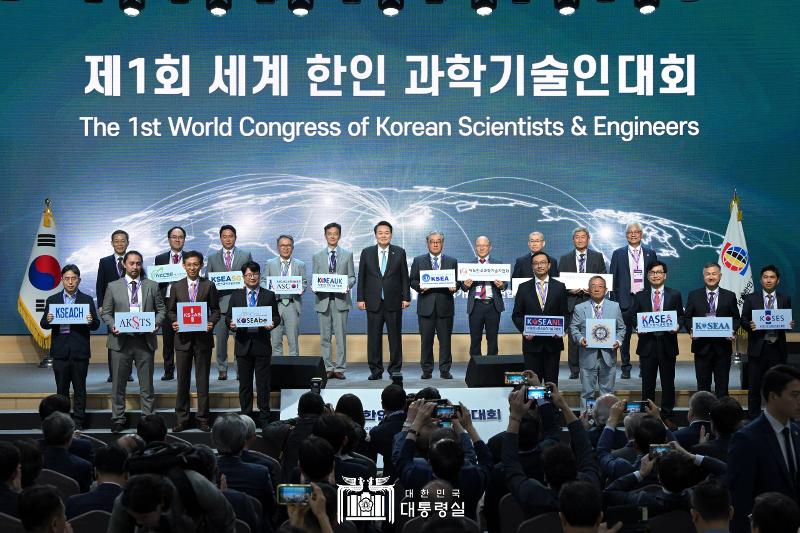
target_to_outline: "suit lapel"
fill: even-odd
[[[775,433],[766,417],[762,414],[761,416],[762,420],[761,424],[765,439],[770,447],[772,457],[774,457],[779,466],[782,475],[787,482],[793,487],[795,485],[790,478],[787,465],[782,452]],[[795,444],[795,449],[797,449],[796,439],[792,439]],[[792,427],[793,433],[797,431]]]

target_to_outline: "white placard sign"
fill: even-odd
[[[159,283],[169,283],[183,279],[186,277],[186,272],[181,263],[171,264],[149,266],[146,267],[146,273],[148,278]]]
[[[303,280],[302,276],[270,276],[266,278],[266,288],[278,295],[286,295],[301,294],[303,291]]]
[[[677,311],[647,312],[637,313],[637,331],[640,333],[646,333],[668,331],[674,331],[680,326],[677,322]]]
[[[255,328],[263,326],[270,326],[273,324],[272,315],[272,306],[259,306],[255,307],[232,307],[232,323],[238,327]]]
[[[524,335],[543,336],[564,336],[564,323],[565,321],[563,316],[546,316],[524,315]]]
[[[208,279],[213,282],[218,290],[231,290],[245,287],[244,286],[244,278],[242,273],[237,271],[224,271],[220,272],[209,272],[207,275]]]
[[[756,330],[787,330],[791,329],[792,313],[792,309],[772,309],[762,310],[754,309],[752,313],[752,319],[756,325]]]
[[[119,312],[114,314],[114,323],[117,330],[121,333],[152,333],[156,330],[155,316],[155,312],[139,312]]]
[[[589,281],[592,277],[599,276],[603,277],[606,282],[606,287],[609,291],[612,290],[613,284],[613,274],[574,273],[570,272],[561,272],[555,279],[565,284],[567,290],[584,289],[588,289],[589,285]]]
[[[51,304],[48,311],[53,314],[54,318],[51,324],[87,324],[90,312],[90,308],[89,304]]]
[[[452,288],[456,287],[456,274],[454,269],[447,269],[443,270],[420,270],[420,288],[426,289],[437,288]]]
[[[616,342],[616,319],[586,319],[586,332],[587,348],[602,349],[612,348]]]
[[[507,281],[511,280],[511,264],[477,263],[459,263],[458,268],[458,281],[463,281],[469,279],[473,281],[495,281],[493,280]]]
[[[315,292],[340,293],[346,293],[348,288],[348,275],[332,274],[325,274],[321,273],[312,275],[312,290]]]
[[[207,302],[177,302],[177,317],[179,332],[203,332],[207,330],[208,319]]]
[[[516,296],[519,286],[526,282],[531,280],[533,278],[514,277],[516,278],[512,278],[511,287],[512,292],[512,296]]]
[[[693,317],[692,328],[692,335],[695,337],[720,337],[727,338],[733,336],[732,321],[732,317]]]

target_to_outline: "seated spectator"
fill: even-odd
[[[349,453],[354,442],[358,438],[355,432],[355,424],[348,416],[341,414],[331,414],[318,417],[313,427],[312,434],[328,441],[335,450],[335,463],[334,471],[337,484],[344,484],[344,477],[356,478],[361,477],[365,479],[376,476],[376,466],[363,458],[354,457]]]
[[[327,408],[321,395],[313,392],[305,392],[298,401],[298,417],[293,419],[274,422],[264,427],[263,434],[266,443],[278,443],[275,452],[269,454],[276,458],[280,458],[283,474],[286,479],[297,465],[297,455],[300,443],[312,433],[312,428],[316,419],[324,413]]]
[[[622,433],[626,440],[625,444],[620,448],[612,450],[611,454],[615,457],[624,459],[632,463],[639,457],[635,447],[634,435],[644,418],[644,413],[630,413],[625,415],[623,422],[624,431]],[[616,433],[617,435],[621,432],[617,429]]]
[[[416,399],[409,408],[408,418],[411,422],[411,426],[403,441],[396,467],[399,473],[399,479],[406,489],[419,490],[435,476],[446,480],[459,490],[466,516],[474,519],[477,504],[485,490],[492,465],[491,455],[486,445],[481,439],[474,427],[469,410],[462,403],[456,411],[456,418],[452,419],[453,429],[442,428],[437,431],[443,434],[450,434],[450,438],[432,439],[428,451],[428,462],[415,461],[414,454],[416,447],[416,442],[422,428],[430,425],[435,403]],[[469,448],[474,449],[477,456],[477,465],[466,459],[463,440],[459,436],[465,433],[469,439]]]
[[[644,506],[648,507],[648,516],[654,516],[675,510],[690,510],[690,489],[699,477],[713,476],[718,477],[724,476],[726,469],[725,463],[715,459],[691,454],[682,448],[677,442],[672,442],[673,450],[660,457],[655,457],[648,453],[641,458],[639,470],[618,478],[607,487],[604,494],[606,505],[611,506],[627,505]],[[657,472],[658,483],[662,486],[663,491],[636,491],[637,486],[649,477],[654,468]]]
[[[266,523],[266,527],[262,530],[262,517],[258,515],[254,505],[249,496],[234,489],[227,488],[227,482],[224,477],[220,475],[216,456],[211,448],[203,444],[197,444],[193,446],[199,464],[194,465],[194,469],[219,488],[234,510],[236,518],[247,523],[252,533],[257,533],[261,531],[272,531],[271,524]]]
[[[20,453],[21,473],[21,488],[24,489],[34,485],[41,472],[43,465],[42,451],[39,443],[30,438],[23,438],[14,442]]]
[[[312,494],[308,504],[291,504],[287,505],[290,526],[304,532],[315,531],[319,531],[322,533],[333,533],[332,522],[326,511],[327,504],[325,495],[322,489],[317,484],[312,484]],[[309,523],[309,517],[313,517],[313,522]],[[306,514],[310,509],[311,515]]]
[[[43,398],[39,405],[38,411],[40,419],[42,422],[54,412],[60,412],[70,416],[70,400],[62,395],[54,394]],[[70,447],[69,452],[91,463],[94,461],[94,451],[91,444],[88,440],[79,438],[74,438]],[[44,439],[39,439],[40,447],[45,448]]]
[[[141,436],[137,434],[126,434],[119,437],[115,443],[121,449],[126,452],[129,456],[133,453],[143,449],[147,444]]]
[[[217,461],[217,465],[221,474],[225,475],[228,487],[250,495],[261,502],[263,517],[271,517],[275,509],[276,503],[269,469],[265,466],[253,463],[246,463],[242,460],[241,455],[245,443],[247,432],[246,424],[238,414],[229,413],[217,417],[212,429],[212,440],[220,456]]]
[[[268,460],[257,454],[250,451],[251,446],[254,444],[257,438],[256,429],[256,425],[253,419],[249,416],[244,414],[239,414],[246,427],[246,438],[244,447],[241,454],[242,461],[246,463],[251,463],[260,464],[269,468],[270,464]]]
[[[782,493],[774,492],[767,492],[756,497],[754,503],[751,516],[751,523],[752,533],[796,533],[800,527],[800,510],[796,501]]]
[[[320,488],[326,499],[326,504],[325,508],[327,516],[333,521],[336,517],[337,509],[337,488],[334,481],[335,452],[329,442],[322,438],[311,435],[302,443],[298,454],[299,460],[300,479],[301,483],[312,483]],[[315,515],[307,515],[306,520],[307,525],[312,526],[315,522]]]
[[[141,474],[130,477],[122,493],[115,501],[108,531],[115,533],[135,533],[137,526],[147,531],[167,531],[171,533],[188,533],[192,532],[207,533],[235,533],[235,516],[231,506],[219,490],[200,473],[189,470],[184,471],[192,489],[192,503],[198,512],[193,519],[183,502],[191,496],[186,495],[182,498],[172,482],[167,477],[156,474]]]
[[[370,450],[367,455],[375,461],[379,453],[383,461],[383,476],[390,476],[393,482],[395,478],[394,464],[391,459],[393,441],[396,434],[399,434],[406,419],[406,392],[400,385],[390,384],[381,392],[381,406],[384,412],[383,419],[369,431],[369,446]]]
[[[733,516],[733,510],[728,489],[720,480],[708,480],[700,483],[694,487],[690,500],[690,511],[697,533],[720,533],[728,531],[730,521]]]
[[[612,406],[621,399],[612,394],[606,394],[600,396],[596,401],[592,410],[593,425],[588,431],[588,435],[593,448],[597,448],[597,443],[606,425],[610,412]],[[629,442],[632,437],[627,437],[626,433],[616,428],[612,449],[616,450],[623,447]]]
[[[89,493],[71,496],[66,503],[66,518],[71,519],[84,513],[95,510],[101,510],[111,513],[114,501],[121,492],[127,480],[127,474],[125,470],[125,465],[127,458],[127,453],[117,446],[113,445],[100,448],[95,452],[95,473],[96,485]]]
[[[69,416],[61,412],[54,412],[43,421],[42,426],[45,444],[43,451],[43,468],[53,470],[69,477],[77,481],[81,492],[87,492],[92,482],[93,474],[93,468],[91,463],[69,452],[75,429],[75,424]]]
[[[26,532],[37,533],[72,533],[72,529],[66,519],[64,506],[58,493],[53,486],[34,486],[24,490],[20,495],[18,508],[19,517]]]
[[[745,414],[743,408],[736,399],[727,396],[717,400],[711,410],[711,438],[698,444],[691,450],[695,453],[712,457],[727,462],[727,453],[731,437],[739,428]]]
[[[425,400],[429,401],[436,400],[441,400],[441,395],[437,388],[433,387],[425,387],[413,395],[415,400]]]
[[[682,447],[688,450],[699,443],[701,427],[706,435],[711,433],[711,411],[717,401],[716,396],[710,392],[706,391],[698,391],[691,396],[687,416],[689,422],[689,426],[682,428],[675,432],[675,438]]]
[[[152,414],[143,416],[138,421],[136,434],[140,436],[146,444],[157,441],[162,442],[166,440],[167,430],[167,424],[165,419],[159,414],[154,413]]]
[[[526,476],[518,460],[518,432],[521,418],[530,407],[532,400],[525,400],[525,390],[514,391],[509,397],[509,421],[503,444],[502,462],[510,494],[524,510],[527,518],[558,510],[558,492],[565,483],[577,480],[589,482],[599,488],[600,480],[594,452],[585,429],[580,421],[574,414],[554,384],[550,384],[553,388],[551,401],[554,407],[562,410],[570,435],[571,448],[563,444],[558,444],[545,449],[542,454],[542,463],[545,483]]]
[[[20,453],[17,447],[10,443],[4,441],[0,441],[0,512],[11,516],[18,517],[18,494],[21,488],[21,474]]]
[[[362,455],[368,458],[370,453],[368,438],[365,428],[366,423],[363,405],[360,398],[353,394],[348,393],[341,396],[337,402],[334,413],[339,414],[343,414],[350,418],[354,425],[354,429],[358,442],[351,445],[351,451]]]
[[[615,524],[609,531],[605,523],[601,523],[603,518],[601,493],[597,486],[592,483],[581,481],[574,481],[564,484],[559,492],[559,515],[563,533],[611,532],[617,531],[622,527],[621,523]]]

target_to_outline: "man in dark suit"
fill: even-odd
[[[69,397],[57,394],[52,394],[42,399],[39,404],[38,412],[41,423],[52,413],[57,411],[70,415],[70,402]],[[94,451],[89,440],[76,436],[72,441],[69,450],[70,453],[91,463],[94,463]],[[38,438],[37,442],[40,448],[44,448],[46,444],[43,438]]]
[[[711,420],[712,439],[705,442],[700,442],[692,448],[693,453],[712,457],[727,462],[728,450],[731,437],[739,428],[744,417],[744,410],[736,399],[729,397],[724,397],[717,400],[711,410],[710,416]]]
[[[462,281],[462,290],[468,291],[467,304],[467,312],[469,321],[470,337],[469,356],[481,355],[481,344],[484,328],[486,332],[487,348],[487,355],[498,355],[498,337],[501,312],[505,311],[502,292],[506,289],[507,283],[499,280],[474,282],[470,279]],[[490,240],[485,236],[479,236],[475,242],[475,249],[478,263],[499,263],[489,257],[492,248]]]
[[[128,247],[129,241],[128,233],[123,230],[118,229],[113,232],[111,236],[111,242],[114,253],[108,256],[101,258],[99,262],[96,280],[96,287],[97,307],[101,308],[103,304],[106,288],[109,283],[125,276],[125,269],[123,263],[123,259]],[[109,348],[108,353],[108,364],[109,374],[106,382],[112,382],[112,352]],[[128,381],[132,381],[132,375],[128,377]]]
[[[42,452],[43,468],[56,471],[75,480],[78,484],[81,492],[87,492],[92,482],[93,474],[93,468],[92,464],[72,454],[68,451],[74,435],[75,425],[71,418],[66,414],[59,412],[54,412],[43,421],[42,428],[45,442],[45,446]]]
[[[753,318],[753,310],[780,309],[792,309],[791,300],[789,296],[776,290],[780,280],[780,273],[777,267],[773,265],[767,265],[761,269],[760,281],[762,289],[758,291],[745,296],[742,311],[742,326],[748,333],[748,362],[747,366],[749,379],[748,402],[748,414],[751,419],[757,417],[761,409],[760,386],[762,377],[767,370],[773,366],[785,363],[787,358],[786,330],[769,330],[759,329]],[[794,320],[789,325],[790,330],[794,328]]]
[[[412,262],[410,276],[410,285],[418,293],[417,304],[417,311],[421,343],[421,357],[422,379],[431,379],[434,365],[433,350],[434,333],[439,341],[439,365],[440,377],[444,379],[452,379],[450,368],[452,364],[451,341],[454,317],[454,294],[461,285],[453,278],[453,287],[443,288],[421,288],[421,271],[457,270],[457,259],[443,255],[444,234],[438,231],[432,231],[426,237],[428,253],[417,256]]]
[[[689,426],[681,428],[675,432],[675,437],[678,443],[684,448],[689,450],[700,442],[701,429],[705,435],[711,435],[711,411],[717,401],[716,396],[707,391],[698,391],[691,396],[689,403],[689,409],[687,415]]]
[[[403,248],[390,244],[393,230],[392,225],[386,221],[379,221],[374,228],[377,244],[363,249],[359,261],[357,303],[360,310],[367,311],[367,347],[370,372],[369,380],[377,380],[382,378],[383,370],[383,360],[382,337],[384,324],[386,325],[389,342],[390,360],[388,370],[390,375],[402,369],[402,310],[409,307],[411,298],[406,252]]]
[[[239,375],[239,400],[242,413],[254,418],[252,409],[253,399],[253,376],[255,375],[259,413],[258,420],[261,426],[268,421],[269,413],[270,383],[270,368],[272,353],[270,331],[281,322],[277,301],[273,292],[260,286],[261,272],[259,263],[251,261],[242,266],[245,288],[232,291],[224,319],[227,326],[234,334],[234,354],[236,358]],[[253,328],[238,328],[232,319],[233,307],[271,307],[272,325]]]
[[[90,331],[98,329],[100,322],[94,303],[91,297],[79,291],[80,271],[76,265],[68,264],[61,269],[61,277],[64,290],[48,297],[40,324],[43,329],[54,329],[51,339],[50,355],[53,359],[53,368],[58,394],[68,398],[71,383],[74,393],[73,417],[78,428],[84,426],[86,398],[86,380],[91,353],[90,344]],[[55,318],[50,306],[59,304],[84,304],[89,306],[85,324],[51,324]]]
[[[15,517],[18,517],[18,494],[21,488],[20,451],[13,444],[4,441],[0,441],[0,513]]]
[[[183,250],[186,238],[186,234],[185,229],[179,226],[175,226],[170,229],[167,235],[170,249],[163,253],[155,256],[154,263],[157,266],[181,263],[183,256]],[[174,341],[175,333],[172,326],[172,321],[168,319],[162,326],[162,352],[164,363],[164,374],[161,378],[162,381],[169,381],[174,379],[174,372],[175,368],[174,357]],[[159,288],[166,303],[169,299],[171,294],[170,283],[159,283]]]
[[[649,280],[645,275],[649,270],[653,262],[657,260],[656,252],[652,249],[646,247],[641,244],[643,233],[642,225],[636,222],[626,225],[626,237],[628,244],[614,251],[610,263],[609,273],[613,275],[613,288],[611,299],[618,302],[624,315],[630,316],[629,311],[633,304],[633,296],[637,293],[650,288]],[[621,379],[630,379],[630,339],[633,327],[633,323],[629,321],[624,341],[620,350],[621,366]]]
[[[589,249],[590,235],[588,229],[584,227],[579,227],[573,230],[572,239],[575,249],[561,256],[558,263],[558,272],[601,274],[606,273],[606,264],[602,253]],[[580,367],[578,348],[572,337],[568,335],[568,361],[570,372],[570,379],[578,379]],[[571,317],[575,306],[588,300],[589,294],[587,289],[569,289],[568,294],[568,310]]]
[[[751,513],[755,496],[765,492],[781,492],[795,501],[800,497],[798,481],[798,466],[800,458],[800,426],[792,420],[800,418],[800,404],[797,400],[800,395],[800,371],[787,365],[776,365],[764,374],[761,385],[761,393],[766,406],[765,411],[754,420],[734,434],[729,445],[727,479],[732,498],[734,513],[731,530],[735,533],[750,532],[747,516]]]
[[[512,271],[512,278],[530,278],[534,277],[534,273],[531,264],[532,255],[542,251],[546,243],[543,233],[538,231],[534,231],[529,234],[528,241],[528,245],[530,252],[516,259],[514,267]],[[554,277],[558,277],[559,273],[558,266],[556,259],[548,255],[548,260],[550,263],[549,276]]]
[[[121,492],[127,480],[127,475],[125,471],[125,463],[127,459],[127,455],[122,449],[115,445],[98,448],[95,458],[95,475],[96,483],[94,488],[89,492],[72,496],[66,500],[66,517],[70,519],[90,511],[99,510],[111,513],[115,499]]]
[[[198,277],[203,264],[203,255],[195,251],[189,251],[183,254],[183,265],[188,277],[172,284],[167,314],[171,322],[169,327],[175,332],[175,350],[178,373],[176,400],[176,424],[172,431],[177,432],[185,430],[189,425],[191,372],[193,360],[195,365],[195,380],[197,389],[198,405],[196,417],[199,428],[203,431],[211,431],[208,424],[209,410],[209,382],[211,351],[214,345],[213,328],[220,319],[219,299],[215,285],[211,281]],[[178,305],[182,302],[206,302],[207,310],[207,318],[204,331],[180,332],[180,318],[178,314]]]
[[[648,333],[644,332],[638,333],[637,355],[639,356],[642,376],[642,400],[655,400],[656,378],[660,372],[662,394],[660,410],[665,417],[671,417],[675,404],[675,365],[679,351],[677,337],[677,333],[683,322],[684,311],[680,292],[665,286],[668,269],[665,263],[655,259],[648,269],[647,276],[650,283],[650,290],[644,290],[634,295],[628,323],[636,323],[637,313],[665,311],[675,311],[677,318],[673,331],[664,331]]]
[[[406,418],[405,406],[406,400],[406,393],[400,385],[390,384],[381,392],[381,405],[385,415],[378,425],[372,428],[369,433],[369,445],[374,459],[379,453],[383,459],[383,475],[395,478],[395,469],[391,457],[394,436],[401,431]]]
[[[705,287],[691,291],[688,296],[685,312],[685,326],[692,337],[691,349],[694,355],[698,390],[711,391],[712,373],[714,381],[714,392],[718,398],[728,395],[729,375],[732,351],[731,341],[735,339],[735,333],[740,324],[740,318],[737,298],[734,293],[719,286],[721,271],[719,264],[711,262],[704,265],[703,274]],[[693,317],[709,317],[707,316],[731,317],[734,335],[729,338],[693,337],[692,321]]]
[[[565,324],[568,317],[567,291],[564,284],[548,276],[551,264],[546,253],[539,251],[530,256],[535,277],[519,286],[516,296],[512,319],[518,330],[523,333],[522,347],[526,368],[531,370],[545,382],[557,383],[560,355],[564,347],[562,336],[542,336],[524,335],[525,315],[562,316]]]

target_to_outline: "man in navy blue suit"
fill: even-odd
[[[57,411],[70,415],[70,403],[69,398],[58,394],[52,394],[41,400],[39,404],[38,412],[41,423],[52,413]],[[94,463],[94,452],[91,443],[86,439],[75,436],[72,441],[68,451],[72,454],[91,463]],[[45,443],[43,438],[37,440],[40,447],[44,449]]]
[[[56,471],[75,480],[78,484],[81,492],[87,492],[92,482],[93,472],[92,464],[72,454],[68,451],[74,435],[75,425],[71,418],[66,414],[59,412],[54,412],[43,421],[42,426],[45,442],[45,446],[42,452],[43,458],[43,468]]]
[[[127,480],[127,475],[125,471],[125,463],[128,455],[122,449],[115,445],[98,448],[95,456],[96,482],[94,489],[89,492],[72,496],[66,501],[66,513],[67,519],[71,519],[82,514],[96,510],[112,513],[114,501],[121,492]]]
[[[162,253],[155,256],[154,263],[157,266],[161,265],[178,264],[182,262],[186,237],[185,229],[180,226],[174,226],[168,230],[167,235],[170,249]],[[164,374],[161,378],[162,381],[170,381],[174,379],[175,363],[175,351],[174,347],[175,335],[172,325],[172,321],[167,317],[162,327],[162,352],[164,363]],[[162,294],[162,297],[166,303],[171,295],[171,283],[166,282],[164,283],[159,283],[159,288]]]
[[[392,448],[394,436],[401,431],[406,418],[405,406],[406,400],[405,390],[400,385],[390,384],[381,392],[381,406],[384,412],[383,420],[369,431],[369,445],[374,458],[379,454],[383,457],[383,475],[395,477],[395,469],[392,460]]]
[[[470,279],[462,281],[462,289],[467,293],[467,312],[469,321],[470,339],[470,345],[469,352],[470,356],[481,355],[481,341],[485,327],[487,344],[487,355],[498,355],[498,336],[501,313],[505,310],[502,293],[506,289],[507,283],[499,280],[474,282]],[[480,236],[475,240],[476,262],[481,263],[502,263],[489,257],[492,248],[490,240],[485,236]]]
[[[18,516],[18,493],[21,487],[20,453],[16,446],[10,443],[4,441],[0,441],[0,513],[16,517]]]
[[[100,323],[98,314],[92,298],[78,290],[80,282],[80,270],[76,265],[68,264],[61,269],[62,283],[64,290],[48,297],[40,324],[43,329],[52,329],[50,354],[53,359],[53,368],[58,394],[68,398],[71,383],[74,393],[73,417],[79,430],[84,425],[86,396],[86,380],[91,353],[90,346],[90,331],[98,329]],[[85,324],[66,324],[56,325],[52,323],[55,318],[50,306],[58,304],[90,305]]]
[[[656,252],[652,249],[646,247],[641,244],[643,233],[642,225],[637,222],[626,225],[626,237],[628,244],[614,251],[610,263],[609,273],[613,275],[613,288],[610,299],[619,303],[623,316],[627,315],[633,304],[634,295],[644,290],[650,290],[650,283],[646,275],[657,258]],[[621,366],[621,379],[630,379],[630,339],[632,331],[632,322],[628,319],[626,334],[620,350]]]
[[[123,259],[126,253],[129,242],[129,236],[127,232],[118,228],[111,234],[111,243],[114,251],[111,255],[101,258],[99,262],[96,280],[96,288],[97,306],[102,307],[106,289],[109,283],[125,276],[125,270],[123,264]],[[109,374],[106,382],[112,383],[112,358],[111,351],[109,348],[108,353],[108,366]],[[132,374],[128,377],[128,381],[132,381]]]
[[[750,531],[750,525],[747,518],[752,510],[755,497],[763,492],[781,492],[797,502],[799,495],[798,462],[800,458],[800,426],[792,420],[800,418],[800,370],[787,365],[777,365],[766,372],[761,383],[761,394],[767,408],[760,416],[734,434],[731,440],[728,453],[728,469],[727,482],[731,492],[734,515],[731,529],[733,533],[745,533]]]

